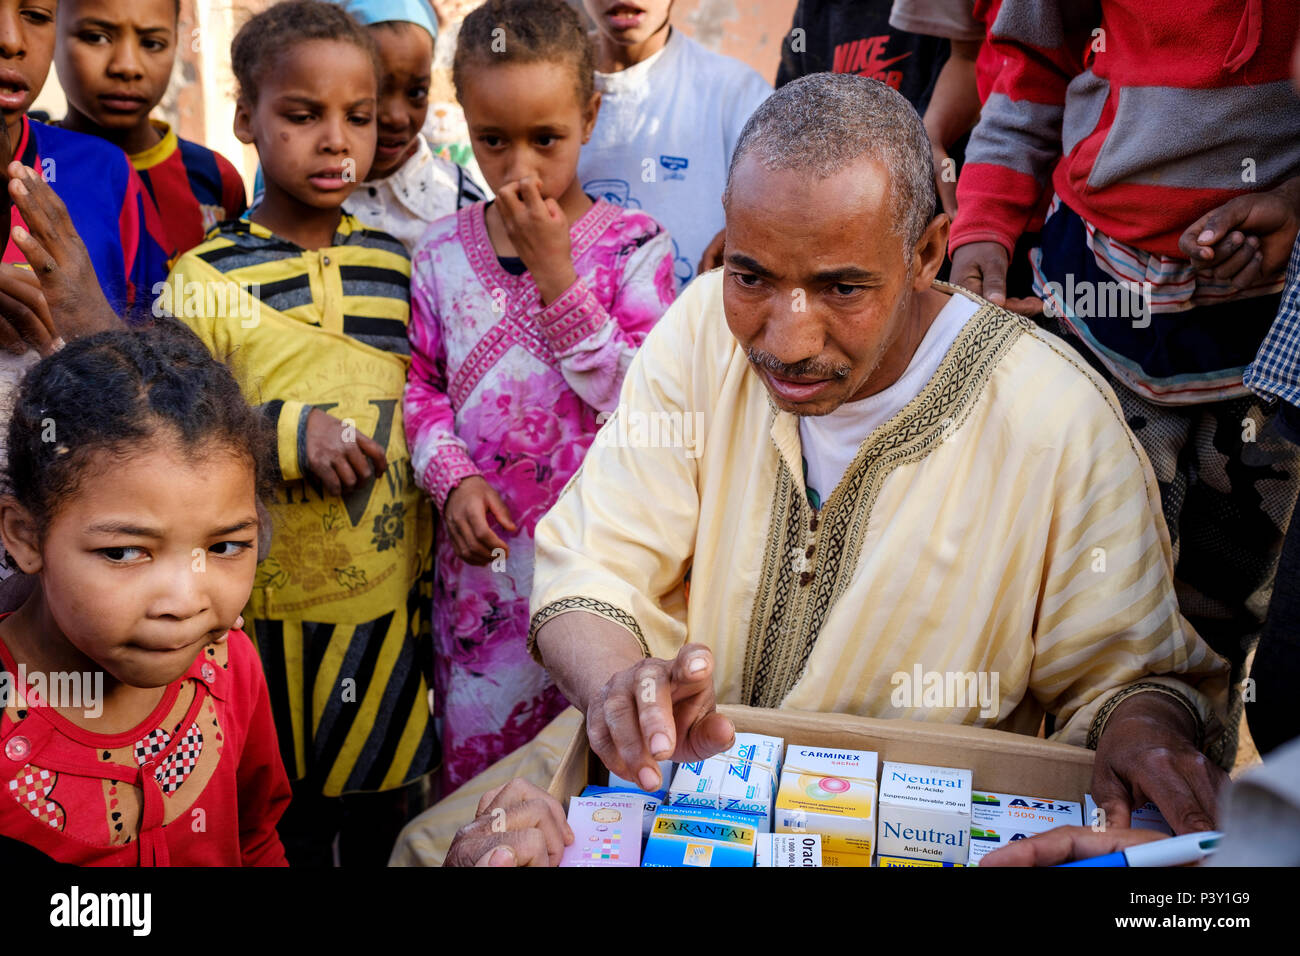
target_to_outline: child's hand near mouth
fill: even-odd
[[[516,252],[534,278],[544,304],[549,304],[565,292],[577,278],[573,265],[568,221],[555,199],[542,197],[540,180],[530,177],[505,186],[496,194],[504,228]]]

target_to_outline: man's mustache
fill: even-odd
[[[794,379],[843,379],[851,373],[851,367],[846,364],[833,365],[816,359],[808,359],[792,365],[784,363],[769,353],[750,346],[746,351],[747,358],[753,365],[767,370],[783,378]]]

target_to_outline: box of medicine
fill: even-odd
[[[639,795],[615,793],[596,796],[571,798],[568,811],[568,822],[574,834],[574,842],[565,848],[560,867],[637,867],[640,861],[644,806],[644,801]]]
[[[1156,806],[1149,802],[1131,812],[1130,827],[1134,829],[1146,829],[1172,836],[1174,832]],[[1084,794],[1084,804],[1083,825],[1093,826],[1105,823],[1099,815],[1099,809],[1090,794]]]
[[[737,732],[735,741],[728,751],[705,760],[680,764],[672,779],[667,804],[675,806],[695,806],[757,815],[760,832],[769,832],[773,798],[781,764],[784,742],[781,738]]]
[[[882,856],[927,859],[964,864],[968,860],[971,820],[972,774],[970,770],[890,762],[885,762],[882,772],[879,799],[878,853]]]
[[[735,704],[719,704],[718,713],[732,721],[739,732],[782,738],[802,745],[876,752],[880,763],[884,761],[971,769],[974,782],[990,791],[1011,794],[1044,794],[1079,803],[1091,787],[1094,753],[1084,748],[1024,734],[978,727],[914,721],[901,718],[873,718],[854,715],[754,708]],[[588,743],[582,715],[576,709],[564,712],[545,732],[550,742],[569,741],[550,786],[550,794],[564,804],[590,784],[605,784],[609,773]],[[829,854],[823,842],[823,866],[827,865]]]
[[[849,853],[838,850],[829,850],[823,849],[822,866],[828,868],[838,868],[857,867],[870,868],[872,856],[859,853]]]
[[[787,750],[776,801],[774,833],[816,833],[822,835],[823,866],[857,865],[869,866],[876,836],[877,756],[875,752],[792,744]],[[846,860],[845,855],[862,857],[858,860]]]
[[[1067,825],[1081,825],[1083,820],[1081,803],[1048,798],[981,791],[975,791],[972,796],[972,829],[983,825],[1036,832]]]
[[[650,793],[632,788],[608,787],[589,785],[582,792],[582,797],[601,796],[611,794],[622,794],[643,799],[642,837],[642,846],[648,837],[653,824],[654,814],[663,803],[666,792]]]
[[[652,832],[646,843],[642,867],[750,867],[754,865],[756,843],[758,836],[757,819],[754,815],[692,806],[664,806],[656,813]]]
[[[959,867],[963,864],[930,859],[915,859],[900,857],[878,856],[876,866],[881,867]]]
[[[760,867],[822,867],[821,838],[819,834],[804,834],[760,834],[757,841],[755,866]]]

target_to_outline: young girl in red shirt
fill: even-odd
[[[246,404],[233,377],[190,331],[168,319],[143,330],[106,332],[76,341],[34,367],[24,380],[8,433],[7,495],[0,499],[0,534],[12,559],[40,583],[26,603],[0,621],[0,857],[19,850],[12,840],[59,862],[89,865],[285,865],[284,852],[275,828],[291,794],[276,742],[266,683],[252,642],[234,626],[252,588],[259,547],[268,530],[260,499],[272,478],[272,446],[261,417]]]

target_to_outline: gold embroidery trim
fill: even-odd
[[[541,663],[536,644],[538,630],[551,619],[568,612],[578,610],[586,611],[606,618],[629,630],[636,638],[645,656],[650,657],[651,653],[643,633],[635,618],[631,614],[616,606],[603,601],[579,596],[573,596],[556,600],[540,609],[532,616],[526,650]]]

